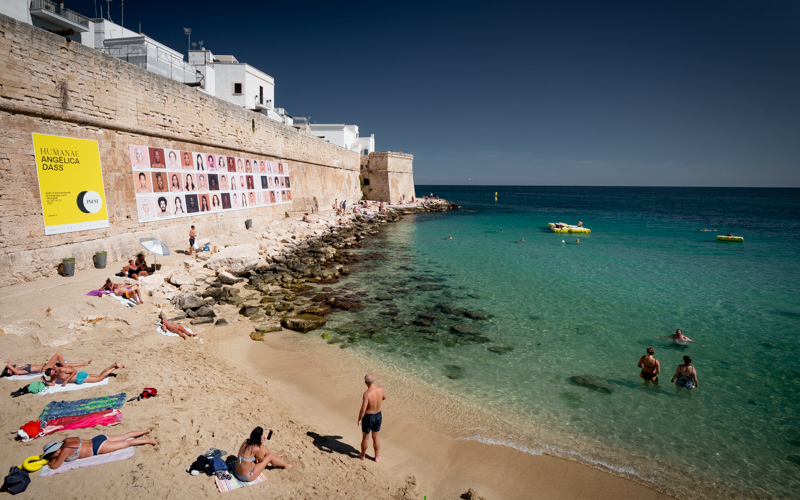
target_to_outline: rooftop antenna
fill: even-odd
[[[198,43],[200,50],[203,50],[203,47],[204,41],[202,40],[201,39]]]
[[[185,28],[184,26],[183,31],[184,29],[184,34],[188,36],[188,41],[187,50],[190,50],[191,48],[191,35],[192,31],[191,28]]]
[[[97,0],[94,0],[94,6],[95,14],[95,18],[99,17],[97,15]]]
[[[197,43],[191,43],[192,48],[194,51],[195,47],[196,49]]]
[[[124,35],[124,0],[121,0],[121,25],[123,29],[123,37]]]
[[[107,13],[106,11],[108,21],[111,22],[112,22],[111,18],[110,17],[110,4],[112,0],[106,0],[107,4]]]

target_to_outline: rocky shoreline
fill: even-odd
[[[341,227],[332,216],[321,216],[314,223],[286,224],[279,220],[261,235],[262,243],[226,246],[216,253],[199,252],[194,263],[184,262],[185,270],[175,269],[139,279],[140,283],[162,308],[169,302],[175,310],[169,314],[171,320],[189,319],[192,325],[212,323],[221,327],[229,323],[223,316],[235,311],[250,320],[256,330],[249,335],[254,340],[262,340],[265,333],[286,329],[305,333],[326,325],[325,316],[336,310],[358,311],[364,307],[356,297],[335,295],[329,285],[337,282],[340,277],[350,273],[348,265],[358,259],[347,250],[360,247],[367,237],[377,234],[382,225],[399,221],[405,215],[428,212],[441,212],[458,209],[457,205],[444,201],[432,201],[425,203],[386,207],[385,214],[374,213],[367,215],[357,213],[344,217],[349,224]],[[324,285],[321,290],[314,285]]]

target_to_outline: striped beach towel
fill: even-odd
[[[40,471],[38,477],[48,477],[78,468],[103,464],[132,458],[135,454],[135,447],[130,447],[109,453],[76,460],[72,462],[65,462],[57,469],[52,469],[46,464]]]
[[[248,482],[243,482],[239,480],[232,476],[231,479],[221,479],[215,476],[215,481],[218,488],[221,493],[228,492],[240,488],[257,484],[266,481],[266,478],[262,472],[254,481]]]
[[[44,420],[49,421],[61,417],[65,417],[85,415],[105,410],[118,409],[122,407],[126,400],[126,393],[120,393],[115,395],[84,399],[75,401],[53,401],[47,404],[41,414],[39,415],[38,420]]]

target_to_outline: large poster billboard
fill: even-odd
[[[93,140],[89,140],[40,134],[32,134],[42,208],[46,235],[109,227],[98,142]]]
[[[288,164],[284,162],[231,156],[210,152],[186,151],[140,145],[129,145],[129,155],[132,171],[131,184],[135,193],[139,222],[143,222],[208,213],[246,209],[292,202],[292,190]]]

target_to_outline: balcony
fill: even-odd
[[[89,32],[89,19],[86,17],[51,1],[47,0],[31,0],[30,5],[30,13],[32,17],[47,24],[53,25],[55,29],[59,29],[72,30],[76,33]]]

